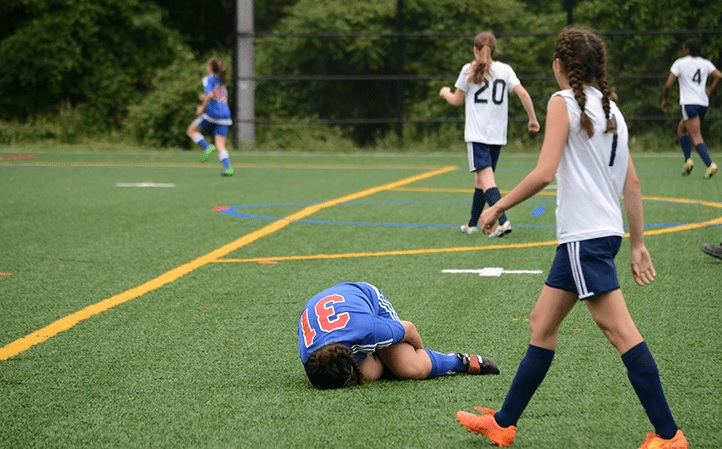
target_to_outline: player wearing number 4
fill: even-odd
[[[508,111],[508,92],[512,91],[516,93],[528,115],[528,131],[533,132],[539,131],[540,127],[536,117],[532,100],[526,89],[522,86],[514,71],[509,65],[492,59],[496,51],[496,38],[492,33],[484,32],[477,35],[474,40],[474,61],[463,66],[455,85],[456,90],[452,93],[448,86],[443,86],[438,94],[452,106],[458,106],[465,101],[465,125],[464,138],[467,145],[469,171],[475,173],[473,198],[469,221],[459,228],[468,235],[478,232],[477,222],[485,204],[494,205],[501,197],[495,181],[494,174],[502,147],[507,143]],[[489,237],[502,237],[512,231],[511,223],[503,213],[499,219],[499,226],[491,233]]]
[[[722,72],[716,69],[712,62],[700,56],[701,45],[697,39],[690,39],[684,42],[682,49],[683,57],[676,60],[671,67],[669,76],[664,87],[664,94],[661,108],[666,114],[669,103],[668,97],[675,80],[679,80],[680,102],[682,117],[678,124],[677,131],[685,160],[682,173],[684,177],[689,175],[694,167],[694,163],[691,157],[692,145],[693,145],[707,167],[704,178],[709,180],[718,170],[718,165],[712,161],[702,135],[701,128],[701,122],[705,117],[709,104],[709,97],[722,79]],[[710,74],[715,77],[710,86],[706,87],[708,77]]]
[[[345,282],[327,289],[313,296],[305,305],[300,315],[298,327],[298,341],[301,359],[310,383],[318,389],[333,389],[375,380],[385,377],[418,380],[434,378],[452,372],[475,374],[500,374],[494,362],[485,357],[460,353],[441,353],[424,348],[422,339],[413,323],[399,319],[392,305],[378,288],[365,282]]]
[[[687,441],[674,420],[661,384],[658,368],[652,355],[630,315],[621,291],[614,260],[625,234],[620,201],[622,192],[628,224],[632,275],[639,286],[652,282],[656,275],[643,235],[644,225],[641,189],[628,149],[628,128],[618,107],[610,98],[610,89],[607,84],[606,51],[602,39],[589,28],[569,27],[562,30],[554,47],[553,73],[560,88],[549,100],[544,140],[537,165],[522,181],[496,204],[482,213],[480,226],[486,233],[503,212],[538,193],[556,177],[557,185],[557,239],[559,243],[548,277],[529,319],[532,338],[499,411],[478,407],[482,414],[457,411],[457,420],[469,430],[487,436],[497,446],[510,446],[515,439],[517,422],[546,375],[554,357],[560,325],[579,300],[586,305],[596,323],[620,355],[629,379],[656,432],[648,434],[640,449],[687,449]],[[607,413],[625,413],[611,405],[606,405]],[[592,85],[595,79],[599,90]]]

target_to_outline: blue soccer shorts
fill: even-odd
[[[487,145],[482,143],[472,142],[467,142],[467,152],[469,168],[469,172],[474,172],[485,168],[490,167],[495,171],[501,150],[501,145]]]
[[[699,116],[700,120],[703,120],[709,107],[698,105],[682,105],[681,108],[683,121],[686,121],[695,117]]]
[[[621,246],[622,236],[612,236],[587,240],[571,242],[558,245],[555,257],[545,284],[551,287],[576,293],[581,300],[620,288],[614,259]]]
[[[226,125],[222,125],[216,124],[206,119],[201,115],[194,120],[194,124],[200,128],[203,132],[210,133],[215,136],[218,135],[223,137],[227,137],[230,127]]]

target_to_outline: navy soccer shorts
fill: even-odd
[[[622,236],[611,236],[587,240],[571,242],[558,245],[555,258],[545,285],[555,288],[576,293],[581,300],[620,288],[614,259],[621,246]]]

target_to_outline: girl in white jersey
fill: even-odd
[[[469,171],[475,173],[474,184],[475,188],[469,221],[460,227],[462,232],[472,234],[478,231],[477,223],[485,203],[493,205],[502,197],[495,182],[494,173],[502,146],[507,143],[508,109],[508,92],[513,91],[518,95],[528,115],[528,131],[539,132],[540,126],[536,118],[532,100],[527,91],[521,84],[514,71],[508,64],[491,60],[496,51],[496,38],[492,33],[484,32],[477,35],[474,40],[474,61],[463,66],[455,85],[456,90],[453,94],[448,86],[443,86],[438,94],[451,105],[458,106],[465,101],[465,140],[467,148]],[[499,219],[499,226],[493,230],[489,237],[501,237],[511,232],[511,224],[503,213]]]
[[[685,437],[674,421],[662,388],[656,363],[628,312],[619,284],[614,261],[624,234],[619,198],[622,193],[629,226],[632,274],[637,285],[645,285],[654,280],[656,273],[643,239],[643,212],[640,185],[628,151],[628,130],[622,114],[610,98],[611,92],[607,84],[606,53],[603,41],[589,28],[567,27],[560,33],[554,49],[553,71],[561,90],[553,95],[548,104],[545,137],[537,165],[512,191],[482,214],[479,225],[486,233],[503,212],[538,193],[556,177],[558,186],[556,219],[559,244],[549,275],[530,317],[531,340],[500,410],[476,407],[483,415],[457,411],[457,420],[469,430],[487,436],[497,446],[510,446],[515,438],[517,421],[546,375],[555,353],[558,332],[562,322],[579,300],[583,300],[597,324],[621,356],[630,381],[655,429],[655,433],[649,433],[639,449],[688,448]],[[599,89],[591,86],[595,78]]]
[[[685,160],[682,173],[684,177],[689,175],[694,167],[694,163],[691,157],[692,145],[693,145],[707,167],[704,178],[709,180],[718,170],[718,166],[711,159],[701,131],[701,122],[705,117],[709,104],[709,97],[722,79],[722,72],[716,69],[712,62],[700,56],[701,45],[697,39],[690,39],[684,42],[682,51],[683,57],[676,60],[672,66],[664,88],[664,95],[661,108],[666,114],[669,103],[668,97],[675,80],[679,80],[680,98],[680,106],[683,118],[679,121],[677,131]],[[709,74],[714,77],[710,87],[706,87]]]

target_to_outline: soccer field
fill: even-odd
[[[469,433],[455,421],[455,411],[499,407],[529,342],[528,317],[553,259],[555,191],[552,187],[507,213],[515,230],[502,240],[460,233],[458,227],[467,220],[473,189],[464,154],[271,154],[232,152],[235,176],[223,179],[217,159],[202,165],[199,152],[6,150],[0,148],[0,447],[5,448],[474,448],[490,446],[485,438]],[[671,410],[693,448],[722,448],[722,262],[700,252],[699,244],[722,242],[722,175],[704,181],[701,160],[690,177],[681,177],[681,154],[633,154],[645,201],[646,240],[659,278],[651,285],[639,288],[632,280],[626,238],[616,262],[629,309],[657,361]],[[296,326],[301,307],[314,293],[342,281],[367,281],[382,289],[402,319],[414,321],[428,348],[443,352],[459,351],[485,354],[502,368],[499,376],[450,375],[427,381],[382,381],[335,391],[316,391],[308,383],[297,353]],[[652,428],[626,376],[622,360],[580,304],[562,325],[555,361],[520,422],[514,448],[637,448]],[[503,195],[536,164],[536,154],[502,154],[496,178]]]

